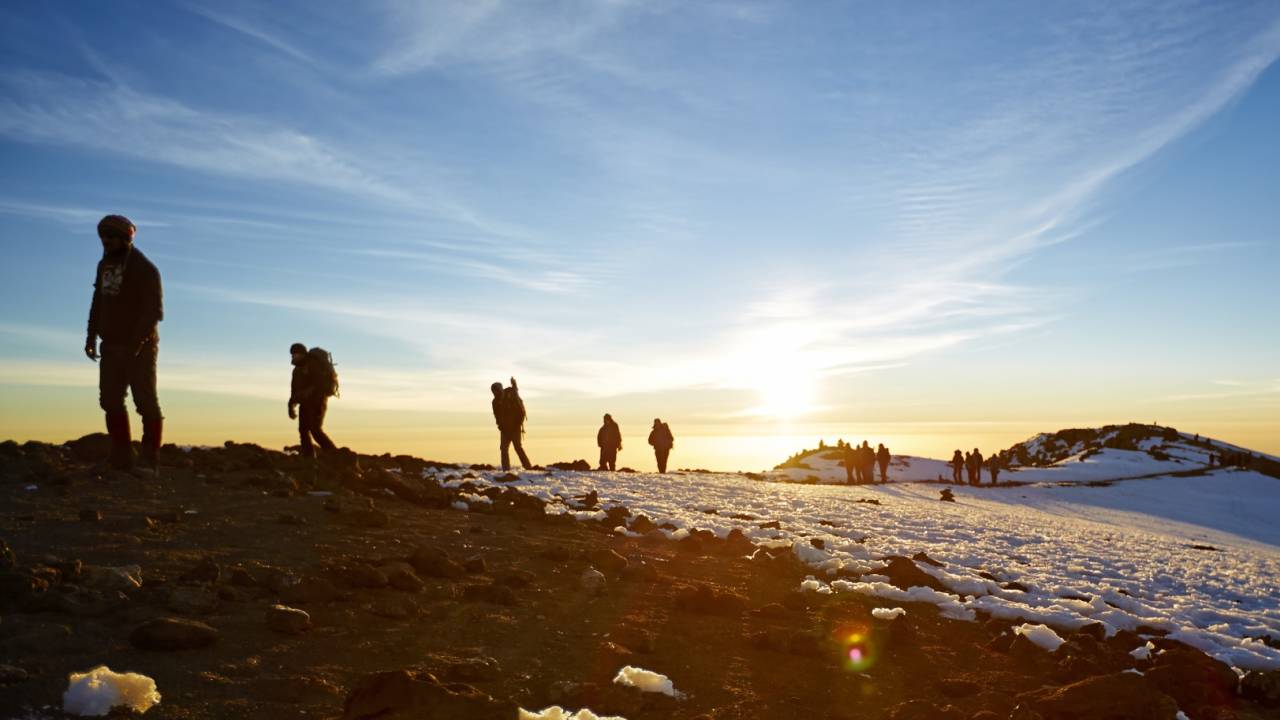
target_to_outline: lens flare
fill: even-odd
[[[843,659],[842,663],[845,669],[852,672],[864,672],[874,665],[877,658],[878,644],[875,637],[864,627],[851,628],[846,627],[840,629],[835,635],[835,639],[843,649]]]

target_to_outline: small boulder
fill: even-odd
[[[1269,707],[1280,707],[1280,670],[1264,671],[1254,671],[1247,673],[1241,680],[1241,693],[1244,697]]]
[[[609,575],[616,575],[621,573],[626,570],[630,563],[625,557],[612,549],[608,548],[599,548],[590,554],[590,558],[593,566],[599,570]]]
[[[128,639],[133,646],[144,650],[173,651],[203,648],[215,642],[219,636],[219,632],[214,628],[204,623],[192,620],[172,618],[157,618],[143,623],[134,629]]]
[[[407,561],[421,577],[444,578],[459,578],[467,573],[461,565],[449,558],[447,553],[435,547],[424,546],[417,549]]]
[[[269,606],[265,614],[265,620],[267,627],[276,632],[292,635],[301,633],[311,628],[311,620],[309,614],[302,610],[279,604]]]
[[[402,670],[376,673],[367,676],[359,682],[346,699],[341,720],[417,720],[423,718],[467,718],[471,720],[509,720],[516,715],[517,709],[513,704],[500,702],[473,687],[459,683],[444,685],[432,674]]]
[[[462,564],[465,571],[470,574],[482,574],[487,572],[487,564],[484,557],[480,555],[475,555],[466,559]]]
[[[731,615],[741,613],[746,607],[747,602],[745,597],[729,591],[720,590],[704,584],[698,584],[676,591],[676,607],[682,611],[698,614],[721,615]]]
[[[1021,695],[1019,699],[1047,720],[1070,720],[1076,718],[1130,718],[1134,720],[1169,720],[1179,711],[1178,703],[1160,690],[1146,678],[1136,674],[1123,672],[1092,677],[1063,687],[1042,689]]]
[[[425,585],[421,578],[416,574],[412,566],[403,562],[393,562],[378,568],[386,576],[391,587],[401,591],[415,593],[422,591]]]
[[[593,568],[587,568],[582,572],[579,582],[583,590],[589,595],[595,596],[603,593],[607,584],[604,574]]]

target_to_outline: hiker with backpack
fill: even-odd
[[[510,471],[509,447],[513,446],[523,468],[527,470],[533,468],[523,448],[522,439],[527,413],[518,391],[516,380],[512,377],[510,386],[505,388],[499,381],[490,385],[493,395],[492,408],[496,424],[500,432],[501,465],[504,471]]]
[[[961,450],[956,449],[950,462],[953,472],[952,482],[957,485],[962,483],[962,469],[965,467],[967,460],[962,454]]]
[[[880,471],[881,483],[887,483],[887,473],[891,458],[889,450],[880,442],[876,452],[876,458]]]
[[[293,367],[288,413],[290,419],[297,419],[300,439],[300,455],[304,457],[314,457],[313,439],[324,450],[333,450],[336,446],[323,430],[328,398],[338,394],[338,379],[331,355],[320,347],[309,349],[301,343],[294,343],[290,348],[291,360]]]
[[[600,459],[599,470],[616,470],[617,453],[622,449],[622,439],[620,429],[610,414],[604,414],[603,423],[597,434],[597,443],[600,450]]]
[[[970,485],[977,486],[981,484],[981,473],[984,463],[984,458],[977,448],[975,448],[968,459],[969,481]]]
[[[655,418],[647,441],[654,449],[659,474],[665,473],[669,454],[674,445],[674,439],[670,426],[659,419]]]
[[[997,454],[990,457],[988,461],[988,468],[991,480],[991,484],[994,486],[998,484],[998,478],[1002,465],[1002,460],[1001,456]]]
[[[126,391],[131,393],[136,410],[142,419],[143,433],[141,443],[142,463],[158,472],[158,453],[161,443],[163,419],[158,402],[157,388],[158,324],[163,318],[161,277],[157,269],[133,244],[137,227],[123,215],[107,215],[98,223],[97,232],[103,246],[103,255],[97,266],[84,350],[87,358],[99,363],[100,405],[105,414],[105,423],[111,442],[110,465],[119,471],[133,468],[132,438],[129,417],[125,404]]]

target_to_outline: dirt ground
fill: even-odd
[[[905,617],[873,619],[871,609],[894,604],[852,594],[822,596],[797,590],[807,570],[788,553],[757,552],[742,538],[669,541],[654,532],[630,539],[612,531],[617,522],[584,522],[545,514],[540,502],[511,491],[489,491],[495,503],[467,513],[450,507],[454,492],[420,479],[423,460],[348,456],[320,465],[247,445],[187,452],[166,447],[160,476],[104,471],[101,439],[91,436],[66,446],[0,445],[0,537],[9,547],[0,568],[0,719],[58,717],[68,674],[101,665],[154,677],[163,700],[147,718],[515,718],[517,706],[534,711],[554,705],[629,718],[974,718],[1171,717],[1180,708],[1193,719],[1277,717],[1274,678],[1256,675],[1243,697],[1230,670],[1190,648],[1155,638],[1163,653],[1143,663],[1128,654],[1145,641],[1127,632],[1106,640],[1086,629],[1051,654],[1010,633],[1008,621],[947,621],[931,605],[905,604]],[[203,648],[149,650],[136,628],[158,617],[204,622],[217,637]],[[641,692],[612,682],[627,664],[665,674],[684,697]],[[306,611],[311,627],[293,634],[270,626],[265,616],[276,603]],[[140,587],[100,569],[138,565]],[[894,584],[911,585],[913,561],[895,560]]]

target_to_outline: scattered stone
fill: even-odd
[[[627,625],[616,629],[610,636],[619,643],[635,653],[648,654],[655,652],[655,634],[649,630],[636,626]]]
[[[267,627],[274,631],[286,634],[298,634],[307,630],[311,627],[310,615],[305,611],[279,604],[269,606],[265,614],[265,620]]]
[[[516,715],[517,709],[513,704],[500,702],[471,686],[459,683],[444,685],[432,674],[401,670],[371,674],[362,679],[346,699],[342,720],[403,720],[426,718],[467,718],[471,720],[509,720]]]
[[[592,565],[599,570],[607,574],[614,575],[620,574],[627,569],[630,563],[625,557],[612,549],[608,548],[599,548],[590,555]]]
[[[413,567],[407,563],[401,562],[393,562],[383,566],[379,569],[386,577],[391,587],[406,592],[416,593],[423,590],[425,584],[414,571]]]
[[[249,694],[253,698],[273,703],[296,704],[323,704],[328,705],[342,694],[342,690],[324,678],[303,675],[291,677],[261,678],[250,685]]]
[[[229,577],[231,584],[240,587],[254,587],[258,585],[258,581],[252,573],[246,568],[239,566],[231,567]]]
[[[940,500],[946,502],[956,502],[954,494],[950,488],[945,488],[940,491]]]
[[[157,618],[143,623],[134,629],[128,638],[132,645],[142,650],[173,651],[203,648],[215,642],[220,634],[215,628],[198,621],[173,618]]]
[[[86,566],[82,568],[83,584],[87,587],[104,591],[119,591],[128,592],[140,588],[142,584],[141,568],[137,565],[116,567],[108,567]]]
[[[499,679],[503,675],[498,661],[491,657],[485,656],[476,656],[467,658],[453,659],[446,662],[443,674],[444,679],[457,682],[484,682]]]
[[[1255,671],[1248,672],[1241,680],[1240,687],[1241,693],[1244,697],[1269,707],[1280,707],[1280,670],[1260,671]]]
[[[1202,707],[1229,703],[1235,695],[1239,679],[1229,666],[1206,655],[1201,651],[1187,647],[1174,647],[1154,656],[1154,666],[1146,671],[1146,679],[1174,700],[1193,717],[1205,714],[1196,711]]]
[[[877,573],[889,577],[891,584],[903,590],[919,586],[926,587],[943,592],[951,592],[939,580],[921,570],[912,559],[900,556],[891,556],[884,559],[889,565]]]
[[[419,613],[419,607],[411,598],[401,595],[384,595],[378,597],[364,607],[374,615],[390,619],[401,620],[416,617]]]
[[[100,510],[93,509],[81,509],[79,512],[79,520],[83,522],[98,522],[102,520],[103,516]]]
[[[944,679],[935,683],[935,687],[939,693],[949,698],[965,698],[976,694],[981,690],[981,686],[977,683],[969,680],[959,679]]]
[[[369,528],[384,528],[389,526],[390,522],[389,516],[386,512],[376,509],[364,509],[354,510],[346,514],[347,519],[355,525],[360,527]]]
[[[781,525],[780,522],[775,520],[759,524],[758,527],[762,529],[781,529]]]
[[[1042,689],[1021,695],[1019,699],[1041,715],[1046,720],[1067,720],[1075,718],[1130,718],[1134,720],[1169,720],[1179,711],[1178,703],[1160,690],[1144,676],[1123,672],[1092,677],[1063,687]]]
[[[580,585],[587,594],[594,596],[602,594],[606,586],[606,578],[604,574],[593,568],[587,568],[582,573],[580,577]]]
[[[928,701],[916,699],[901,703],[889,709],[888,716],[889,720],[966,720],[966,716],[957,709],[952,706],[940,708]]]
[[[444,578],[448,579],[462,577],[466,572],[464,568],[456,562],[450,559],[447,553],[437,548],[425,546],[417,549],[408,561],[419,575],[423,577]]]
[[[513,590],[508,586],[494,583],[467,585],[463,590],[462,595],[464,599],[471,601],[485,602],[502,605],[516,605],[516,596]]]
[[[466,559],[462,564],[465,571],[470,574],[482,574],[487,572],[487,565],[483,556],[475,555]]]
[[[171,591],[167,604],[169,610],[185,615],[193,615],[200,616],[207,615],[216,611],[219,605],[219,599],[216,593],[202,587],[177,587]]]
[[[301,604],[330,602],[340,599],[342,595],[334,585],[327,579],[315,577],[309,577],[285,586],[280,593],[282,599],[288,604]]]
[[[683,588],[676,593],[676,607],[681,610],[697,614],[726,615],[741,613],[746,608],[746,598],[733,592],[720,590],[704,584],[698,584],[693,586]]]

